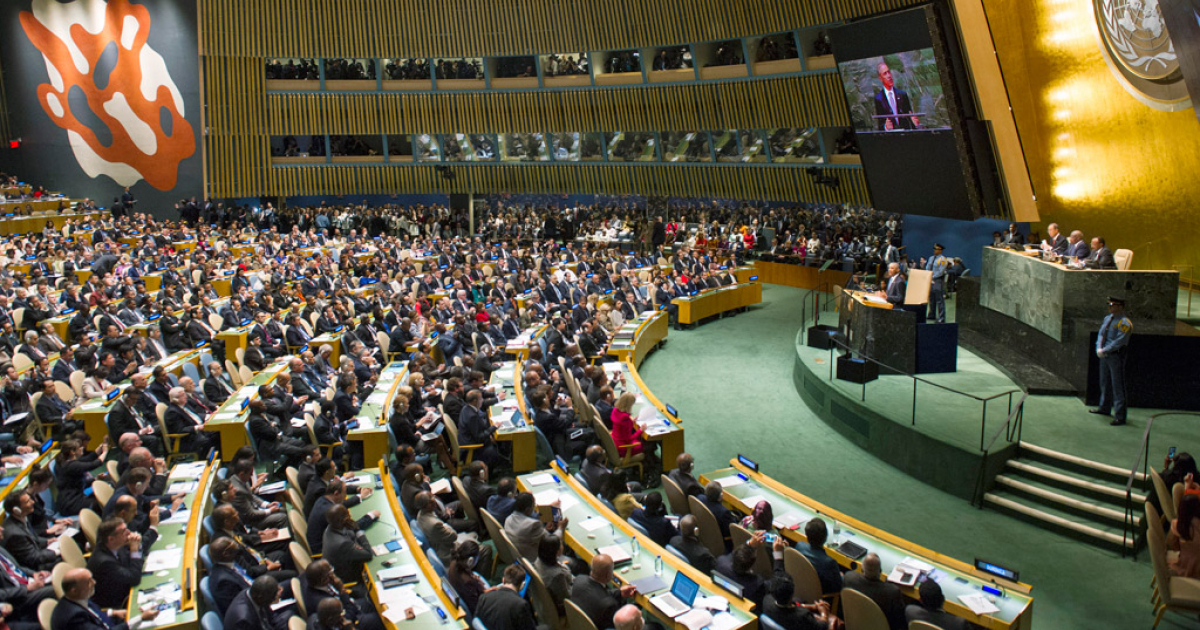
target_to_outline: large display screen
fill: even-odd
[[[997,212],[994,186],[983,181],[995,176],[986,122],[976,120],[967,71],[959,53],[953,18],[947,6],[937,2],[854,21],[831,31],[834,54],[850,118],[874,207],[880,211],[969,219]]]

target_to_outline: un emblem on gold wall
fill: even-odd
[[[1141,101],[1157,108],[1172,111],[1186,107],[1190,101],[1182,78],[1176,53],[1165,24],[1158,0],[1093,0],[1102,49],[1110,67],[1130,92]]]

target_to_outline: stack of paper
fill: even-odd
[[[152,573],[162,570],[174,568],[181,566],[183,558],[183,548],[176,548],[174,549],[162,549],[152,551],[146,558],[143,571],[145,573]]]
[[[401,587],[379,590],[378,594],[381,605],[385,606],[383,616],[394,623],[400,623],[407,618],[406,611],[411,610],[415,617],[430,611],[428,604],[417,594],[414,585],[406,585]]]
[[[525,483],[530,486],[546,485],[555,483],[555,480],[552,474],[548,473],[541,473],[537,474],[531,475],[525,479]]]
[[[700,630],[707,627],[713,623],[714,619],[710,613],[705,609],[701,608],[694,608],[686,613],[675,618],[677,622],[690,630]]]
[[[171,495],[183,493],[190,493],[195,492],[198,487],[198,482],[193,480],[189,481],[176,481],[171,483],[165,494]]]

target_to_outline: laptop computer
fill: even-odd
[[[668,616],[673,619],[690,611],[698,593],[699,587],[697,583],[691,579],[681,571],[677,571],[671,589],[668,593],[652,597],[648,601]]]

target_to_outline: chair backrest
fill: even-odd
[[[251,382],[254,378],[254,374],[249,367],[245,365],[241,365],[239,369],[239,375],[243,384],[247,384]]]
[[[1169,602],[1171,598],[1170,589],[1170,584],[1172,573],[1167,561],[1167,551],[1164,531],[1161,525],[1161,516],[1156,508],[1148,501],[1145,504],[1147,528],[1147,543],[1157,584],[1163,602]]]
[[[288,623],[288,630],[306,630],[307,624],[305,620],[298,616],[294,615],[289,618]]]
[[[445,434],[448,438],[451,458],[461,466],[460,452],[457,427],[455,421],[448,416],[447,414],[443,413],[444,424],[445,428]]]
[[[93,493],[101,508],[104,508],[114,493],[114,488],[106,482],[101,480],[95,480],[92,485]]]
[[[307,524],[302,512],[303,504],[296,509],[288,510],[288,519],[293,540],[301,541],[304,546],[305,551],[310,551],[307,547]]]
[[[58,562],[53,568],[51,572],[51,580],[54,590],[56,598],[61,599],[63,595],[62,581],[67,571],[76,568],[65,562]]]
[[[1179,509],[1184,493],[1184,483],[1176,483],[1172,489],[1172,502],[1173,510],[1178,514]]]
[[[796,549],[789,547],[784,549],[784,560],[785,570],[792,578],[795,585],[795,596],[798,601],[813,602],[819,599],[823,595],[819,577],[815,569],[809,560]]]
[[[889,626],[887,618],[880,607],[869,597],[853,589],[842,589],[841,598],[846,626],[850,630],[888,630]]]
[[[1116,266],[1118,270],[1126,271],[1130,269],[1132,259],[1134,252],[1129,249],[1117,249],[1113,255]]]
[[[305,605],[301,584],[299,579],[295,577],[290,579],[291,591],[296,601],[297,608],[300,612],[302,617],[307,618],[309,614]]]
[[[761,615],[758,618],[760,630],[786,630],[785,628],[777,623],[769,617]]]
[[[20,352],[13,354],[12,361],[13,365],[19,373],[33,366],[34,363],[31,358]]]
[[[204,566],[206,571],[211,571],[213,566],[210,549],[208,544],[200,546],[199,555],[201,561]]]
[[[32,415],[34,420],[41,422],[40,416],[37,411],[37,406],[43,396],[43,392],[39,391],[30,396],[29,402]],[[14,358],[14,367],[15,365],[15,357]],[[15,356],[22,356],[19,354]]]
[[[690,561],[687,557],[682,551],[677,548],[669,544],[665,547],[667,551],[679,559],[686,563],[690,563]]]
[[[550,627],[556,629],[562,629],[565,620],[560,615],[556,604],[542,578],[530,562],[523,558],[520,561],[522,567],[531,578],[530,582],[533,589],[533,603],[539,620]]]
[[[293,540],[288,546],[290,554],[297,571],[302,572],[307,569],[308,565],[312,562],[311,556],[306,548]],[[299,540],[306,540],[302,536]]]
[[[773,572],[773,564],[766,544],[758,546],[757,551],[754,569],[759,575],[765,578],[770,578]],[[740,525],[735,523],[730,525],[730,531],[732,543],[735,548],[742,544],[747,544],[752,539],[753,535],[750,531]]]
[[[300,490],[300,485],[298,477],[298,470],[293,466],[288,466],[285,470],[285,474],[289,487],[295,489]],[[295,506],[298,508],[302,506]]]
[[[290,503],[298,509],[302,509],[304,505],[304,500],[297,488],[293,486],[289,486],[285,493]]]
[[[235,349],[235,358],[239,366],[244,365],[245,348],[239,347]]]
[[[1167,487],[1159,472],[1151,467],[1150,474],[1154,488],[1159,500],[1159,504],[1162,508],[1162,513],[1168,521],[1176,518],[1172,493]]]
[[[212,541],[215,535],[215,526],[213,516],[212,514],[207,514],[202,520],[202,528],[208,542]]]
[[[57,605],[57,600],[48,598],[40,602],[37,611],[38,619],[41,626],[42,630],[51,630],[51,621],[53,613]]]
[[[194,383],[199,383],[201,379],[200,372],[196,365],[189,361],[183,364],[183,373],[192,379]]]
[[[204,576],[200,581],[199,586],[200,592],[206,608],[210,611],[216,611],[219,610],[211,590],[210,579],[208,576]],[[210,612],[207,614],[214,614],[216,613]]]
[[[224,321],[220,314],[212,313],[208,315],[208,321],[211,328],[215,331],[220,331],[224,323]]]
[[[55,390],[60,399],[69,404],[75,398],[76,394],[75,394],[72,386],[60,381],[55,381]],[[80,382],[82,386],[82,381],[80,381]]]
[[[687,497],[679,486],[665,474],[660,474],[661,485],[667,496],[668,502],[672,513],[681,517],[691,513]]]
[[[515,561],[520,556],[516,552],[515,548],[507,538],[501,525],[495,517],[485,509],[480,509],[479,513],[492,540],[499,558],[504,564],[510,564]]]
[[[692,514],[697,518],[700,540],[716,558],[725,553],[725,547],[719,524],[710,510],[694,496],[689,496],[688,501]],[[815,601],[808,599],[802,601]]]
[[[86,568],[87,561],[82,551],[73,537],[63,536],[58,538],[60,553],[64,564],[74,568]]]
[[[471,630],[488,630],[485,624],[477,617],[472,619],[471,626]]]
[[[431,566],[439,577],[445,578],[447,574],[447,571],[445,566],[433,548],[426,548],[425,551],[426,556]]]
[[[223,622],[219,615],[214,611],[209,611],[204,614],[201,619],[201,630],[223,630]]]
[[[472,502],[460,477],[452,475],[450,477],[451,485],[455,492],[459,500],[460,505],[468,519],[478,523],[480,519],[478,508]]]
[[[235,365],[231,360],[227,359],[225,361],[225,369],[233,385],[240,388],[244,385],[237,365]]]
[[[567,627],[573,630],[598,630],[587,614],[583,612],[580,607],[568,598],[565,602]]]
[[[80,528],[91,545],[94,547],[96,543],[96,533],[101,520],[98,514],[90,509],[85,508],[80,511],[79,516]]]
[[[422,548],[427,548],[429,545],[428,538],[416,519],[411,519],[409,522],[413,535],[420,544]]]
[[[908,630],[941,630],[940,626],[937,626],[928,622],[917,620],[912,620],[908,626]]]
[[[69,378],[71,387],[74,391],[76,396],[83,396],[83,382],[85,381],[86,377],[85,373],[79,369],[70,373]]]

